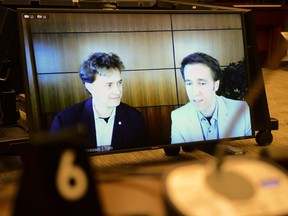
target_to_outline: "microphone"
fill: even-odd
[[[219,144],[217,151],[218,156],[216,160],[202,161],[196,161],[192,163],[186,163],[177,166],[168,171],[165,176],[165,200],[167,203],[167,209],[172,212],[172,215],[214,215],[212,214],[222,215],[287,215],[288,209],[287,199],[288,187],[288,181],[287,172],[272,163],[257,158],[225,155],[225,145]]]
[[[222,169],[222,167],[225,163],[225,156],[226,146],[222,144],[219,144],[216,149],[216,154],[217,158],[214,169],[213,169],[209,172],[211,173],[207,175],[207,182],[211,189],[212,189],[225,196],[230,199],[237,200],[242,199],[246,199],[250,198],[254,195],[255,191],[252,184],[245,178],[235,172]]]

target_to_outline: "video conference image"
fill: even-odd
[[[167,0],[123,1],[73,0],[27,0],[26,4],[17,0],[0,0],[0,41],[3,46],[0,62],[1,72],[6,76],[0,97],[0,151],[1,155],[0,174],[0,212],[4,215],[22,216],[93,215],[164,215],[285,215],[288,211],[286,196],[288,192],[287,163],[287,121],[284,89],[288,78],[288,53],[284,53],[288,40],[276,37],[280,28],[271,30],[271,23],[262,25],[272,13],[281,16],[288,10],[288,6],[260,7],[250,4],[223,2],[200,2]],[[266,64],[274,61],[279,63],[279,69],[268,68]],[[279,57],[283,54],[286,64]],[[13,89],[20,82],[22,87]],[[274,136],[273,131],[280,129]]]
[[[245,54],[244,37],[241,14],[217,13],[202,14],[176,13],[137,13],[129,14],[113,12],[53,12],[48,10],[21,14],[27,71],[27,83],[29,87],[28,104],[30,101],[30,132],[42,130],[54,133],[63,128],[83,124],[86,128],[90,142],[86,144],[88,152],[99,152],[195,142],[233,138],[252,137],[251,111],[245,99],[245,95],[249,88],[249,80],[247,76]]]

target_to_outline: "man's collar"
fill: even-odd
[[[103,119],[101,118],[100,118],[95,106],[93,102],[92,101],[92,105],[95,118],[95,119],[99,120],[97,119]],[[109,118],[114,117],[115,117],[116,113],[116,108],[117,107],[113,108],[111,115],[110,114]]]

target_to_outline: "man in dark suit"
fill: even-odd
[[[62,111],[55,116],[50,129],[54,133],[61,128],[70,127],[81,125],[85,126],[89,142],[85,145],[88,152],[98,152],[142,147],[145,145],[144,138],[145,127],[143,118],[140,112],[134,108],[121,102],[122,94],[122,84],[121,71],[125,68],[119,57],[113,53],[106,53],[96,52],[89,57],[81,66],[79,71],[80,77],[91,97],[87,100],[67,108]]]

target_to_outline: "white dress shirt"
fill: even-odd
[[[95,140],[96,138],[97,147],[98,151],[104,151],[111,150],[111,145],[113,132],[114,120],[115,120],[116,108],[113,109],[112,113],[107,122],[102,118],[100,118],[98,114],[94,105],[93,106],[93,110],[95,122],[95,127],[96,135]]]

